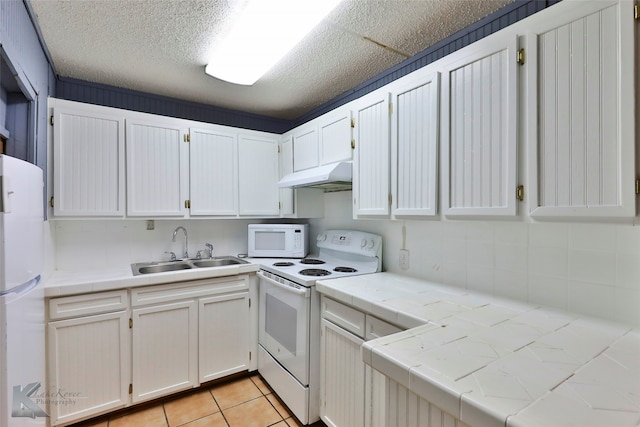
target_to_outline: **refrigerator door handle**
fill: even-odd
[[[39,275],[34,278],[20,285],[5,291],[0,291],[0,297],[13,293],[18,294],[27,293],[38,285],[41,279],[41,275]]]

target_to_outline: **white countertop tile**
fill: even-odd
[[[330,280],[318,286],[318,290],[388,321],[390,315],[399,326],[413,329],[364,343],[363,360],[420,396],[469,425],[483,426],[640,426],[640,331],[621,324],[580,316],[576,314],[494,297],[471,291],[389,273]],[[425,325],[415,326],[421,320]]]

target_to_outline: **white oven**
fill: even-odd
[[[272,355],[304,386],[309,385],[309,369],[307,361],[308,344],[309,344],[308,328],[310,313],[310,306],[311,288],[298,285],[285,279],[275,277],[268,272],[261,271],[257,273],[260,278],[259,343]]]
[[[315,281],[319,278],[335,278],[381,271],[382,237],[370,233],[348,230],[332,230],[319,234],[316,239],[319,252],[317,256],[301,259],[284,259],[280,258],[260,259],[261,268],[258,274],[260,281],[258,370],[265,380],[304,426],[319,420],[320,346],[320,299],[315,287]]]

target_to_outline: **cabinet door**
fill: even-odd
[[[519,66],[516,61],[517,37],[512,34],[491,36],[453,54],[447,60],[442,87],[443,94],[442,127],[444,192],[443,197],[444,214],[448,216],[503,216],[516,214],[517,110],[517,74]]]
[[[364,426],[365,365],[362,359],[360,348],[364,340],[322,318],[321,323],[321,345],[320,416],[327,425],[339,427],[359,427]]]
[[[432,73],[421,75],[417,78],[412,78],[405,84],[393,91],[392,97],[394,105],[392,119],[392,196],[393,202],[392,207],[394,216],[433,216],[437,213],[438,159],[439,103],[439,73]]]
[[[306,124],[293,131],[294,151],[294,171],[299,171],[319,166],[318,139],[317,127],[314,121],[309,124]]]
[[[293,138],[290,136],[280,142],[279,170],[280,174],[279,177],[281,178],[293,172]],[[294,215],[294,190],[291,188],[279,188],[280,202],[280,211],[281,215]]]
[[[219,378],[235,373],[248,370],[249,358],[249,301],[248,292],[244,292],[199,299],[199,382],[201,383]]]
[[[552,15],[528,37],[529,67],[527,86],[529,103],[528,124],[530,146],[528,154],[531,187],[528,191],[531,215],[537,217],[553,216],[586,217],[634,217],[636,210],[636,200],[634,184],[635,152],[634,104],[635,99],[633,2],[597,1],[581,2],[580,6]]]
[[[274,137],[265,137],[249,135],[240,135],[239,140],[239,214],[244,215],[279,215],[279,191],[277,185],[279,179],[278,160],[278,140]]]
[[[353,179],[354,217],[369,216],[389,216],[390,207],[390,93],[375,93],[365,96],[356,105],[355,117],[355,149],[353,167]]]
[[[137,308],[132,311],[133,328],[132,341],[132,363],[133,391],[132,402],[136,403],[163,396],[196,386],[198,382],[197,323],[197,307],[195,299],[187,301]]]
[[[237,138],[236,134],[219,131],[191,128],[190,133],[190,212],[191,216],[204,215],[238,215],[238,165]]]
[[[107,109],[96,108],[92,106],[74,106],[56,100],[54,111],[53,142],[55,147],[54,153],[54,215],[59,217],[66,216],[123,216],[125,211],[124,162],[124,116],[111,112]]]
[[[127,212],[129,216],[149,216],[158,217],[167,216],[182,217],[186,214],[185,202],[188,191],[188,144],[183,142],[186,131],[177,124],[160,121],[144,121],[127,119],[126,124],[127,146],[126,154],[127,168]]]
[[[128,316],[126,310],[113,313],[96,315],[51,322],[48,325],[48,382],[50,387],[72,394],[70,398],[60,404],[50,404],[49,411],[52,425],[67,423],[100,414],[126,406],[129,402],[130,366],[130,343],[128,331]]]
[[[352,160],[352,149],[351,145],[352,137],[352,114],[350,108],[340,108],[319,118],[318,126],[320,143],[320,164],[323,165],[334,163],[340,161]]]

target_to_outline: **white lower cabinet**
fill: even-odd
[[[198,386],[205,382],[235,373],[252,369],[250,352],[257,347],[257,326],[256,303],[251,308],[250,293],[254,295],[249,275],[241,275],[54,298],[48,300],[47,352],[48,362],[48,392],[55,391],[57,395],[67,394],[64,398],[49,399],[50,426],[70,424],[125,407]]]
[[[199,383],[216,379],[249,369],[250,353],[249,292],[242,292],[199,299],[199,318],[198,339],[199,349]]]
[[[362,360],[361,346],[365,341],[401,331],[398,327],[329,298],[322,296],[321,305],[321,348],[320,417],[329,426],[337,427],[384,426],[386,398],[384,376],[366,365]]]
[[[196,301],[192,300],[132,309],[133,324],[132,333],[132,392],[132,403],[137,403],[196,386],[197,384],[197,308]]]
[[[50,396],[46,398],[51,425],[67,424],[124,407],[129,403],[130,363],[129,314],[127,306],[127,292],[124,290],[86,295],[58,298],[49,300],[49,322],[47,328],[48,383],[47,392]]]

